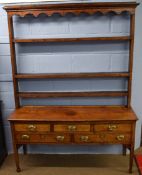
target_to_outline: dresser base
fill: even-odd
[[[116,145],[121,144],[123,147],[123,155],[126,155],[126,149],[130,149],[129,173],[131,173],[132,169],[134,154],[135,123],[137,119],[135,114],[131,108],[119,107],[106,107],[84,106],[37,106],[35,107],[31,106],[18,108],[12,113],[9,119],[11,125],[13,141],[13,145],[17,172],[21,171],[19,164],[19,158],[18,151],[19,147],[23,146],[23,150],[24,154],[27,154],[27,145],[32,144],[51,144],[62,145],[66,144],[81,145],[96,145],[94,144],[102,145],[106,144],[111,145]]]

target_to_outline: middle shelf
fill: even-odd
[[[65,78],[99,78],[103,77],[102,78],[106,77],[110,78],[108,77],[112,78],[115,77],[113,78],[120,77],[120,78],[123,77],[125,78],[129,77],[129,73],[125,72],[113,72],[111,73],[51,73],[35,74],[18,74],[14,75],[14,78],[19,79],[45,79],[60,78],[64,79]]]
[[[75,91],[77,92],[20,92],[16,95],[18,95],[18,97],[27,98],[47,98],[54,97],[52,98],[63,97],[123,97],[128,96],[128,92],[126,91],[77,91],[79,92]]]
[[[32,43],[41,42],[39,43],[46,42],[72,42],[87,41],[128,41],[132,38],[129,36],[111,36],[109,37],[90,37],[74,38],[28,38],[30,39],[26,38],[17,38],[13,39],[13,42],[18,43]]]

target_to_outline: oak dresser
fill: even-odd
[[[137,118],[131,107],[131,91],[132,75],[133,55],[134,37],[135,15],[135,9],[138,4],[134,2],[120,3],[79,3],[71,4],[73,3],[26,5],[19,5],[5,6],[4,8],[8,14],[8,19],[11,55],[12,70],[13,74],[14,89],[15,103],[16,107],[15,111],[11,114],[9,119],[11,127],[13,140],[13,145],[17,172],[21,171],[19,164],[18,148],[22,146],[25,154],[27,150],[25,145],[29,144],[88,144],[86,145],[95,144],[121,144],[123,147],[123,154],[126,154],[127,147],[130,151],[129,172],[132,173],[132,167],[134,154],[135,132],[135,126]],[[80,73],[68,73],[24,74],[19,74],[17,71],[15,44],[22,43],[49,43],[72,42],[85,42],[87,41],[118,41],[129,42],[129,68],[128,72],[103,72],[95,73],[97,72],[87,73],[88,72]],[[40,14],[46,14],[47,16],[51,16],[56,13],[60,14],[62,16],[71,13],[75,15],[80,15],[81,13],[85,13],[92,15],[99,12],[103,15],[114,12],[116,16],[125,12],[130,14],[130,36],[90,37],[70,38],[18,38],[14,37],[13,15],[17,15],[24,18],[27,15],[32,15],[37,18],[38,18]],[[19,90],[18,81],[22,79],[54,79],[75,78],[113,78],[111,79],[123,78],[127,79],[128,83],[127,91],[91,91],[59,92],[22,92]],[[123,97],[127,98],[127,104],[122,106],[22,106],[20,103],[20,99],[27,98],[47,98],[51,97],[55,98],[62,97],[109,97],[107,98]]]

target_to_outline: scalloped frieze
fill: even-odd
[[[44,14],[48,16],[52,16],[54,14],[60,14],[61,16],[65,16],[66,14],[71,13],[75,15],[80,15],[82,13],[86,13],[90,15],[92,15],[98,12],[103,14],[104,15],[108,14],[106,13],[110,13],[112,12],[118,15],[119,15],[124,12],[129,12],[127,13],[134,14],[135,12],[135,10],[133,9],[126,9],[128,8],[123,9],[117,8],[119,9],[80,9],[74,10],[70,9],[62,10],[30,10],[26,11],[28,10],[20,11],[11,11],[7,13],[11,16],[16,15],[17,15],[21,17],[25,17],[27,15],[34,15],[32,16],[37,17],[41,14]]]

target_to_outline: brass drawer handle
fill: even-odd
[[[58,136],[56,137],[57,141],[63,141],[64,140],[64,136]]]
[[[23,135],[20,137],[24,140],[29,140],[30,138],[30,136],[28,135]]]
[[[36,126],[34,125],[28,125],[28,130],[31,131],[35,131],[36,130]]]
[[[117,127],[116,125],[109,125],[108,128],[109,131],[112,131],[118,128]]]
[[[124,135],[120,135],[116,137],[118,141],[120,141],[124,140],[125,136]]]
[[[69,131],[75,131],[77,127],[74,125],[69,125],[68,128]]]
[[[86,142],[90,139],[89,138],[88,136],[81,136],[80,139],[81,141]]]

